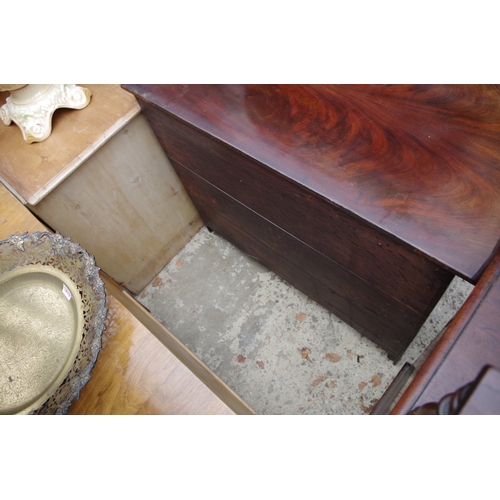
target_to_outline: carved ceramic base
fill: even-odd
[[[5,125],[10,125],[12,121],[18,125],[22,132],[24,140],[29,143],[40,142],[46,139],[50,136],[52,128],[52,115],[56,109],[61,108],[82,109],[90,103],[92,93],[88,89],[72,84],[35,84],[24,86],[15,90],[11,90],[11,96],[7,98],[6,103],[0,109],[0,117]]]

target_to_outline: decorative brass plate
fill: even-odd
[[[107,314],[105,289],[93,256],[89,255],[82,247],[57,233],[37,232],[13,236],[0,242],[0,413],[66,414],[72,402],[79,397],[80,391],[88,381],[100,349],[104,322]]]
[[[0,378],[0,414],[29,413],[43,404],[62,383],[77,355],[82,337],[83,321],[83,310],[80,295],[75,285],[67,275],[53,267],[40,265],[30,265],[15,269],[0,276]]]

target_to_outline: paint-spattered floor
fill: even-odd
[[[368,414],[406,361],[412,363],[455,313],[474,287],[456,277],[403,357],[396,365],[388,359],[384,352],[333,315],[273,273],[217,235],[203,228],[161,272],[137,298],[183,343],[260,414]]]

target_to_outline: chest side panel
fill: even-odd
[[[429,297],[434,297],[442,288],[443,281],[449,281],[450,274],[412,249],[374,228],[282,175],[249,158],[233,148],[189,126],[154,106],[142,104],[145,113],[169,158],[184,166],[274,224],[381,291],[390,295],[420,313],[429,311]]]
[[[378,290],[307,245],[221,191],[178,163],[171,161],[185,187],[190,194],[203,220],[209,227],[217,232],[271,269],[387,351],[392,358],[398,359],[407,347],[425,320],[426,315],[418,313],[393,297]]]

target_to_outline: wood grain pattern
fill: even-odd
[[[126,85],[128,89],[224,144],[228,144],[315,194],[413,247],[464,278],[476,282],[498,245],[500,234],[500,167],[500,85],[179,85]]]
[[[140,113],[88,159],[75,171],[35,206],[27,205],[31,210],[53,229],[78,242],[95,256],[97,265],[133,293],[138,294],[204,225],[170,164],[144,116]]]
[[[26,231],[27,232],[46,231],[46,227],[38,220],[26,209],[22,205],[4,185],[0,183],[0,240],[4,240],[15,234],[21,234]]]
[[[444,334],[392,411],[393,414],[407,414],[414,408],[436,401],[474,380],[486,364],[500,369],[500,252],[498,252],[486,270],[483,276],[453,320]]]
[[[54,112],[52,123],[52,135],[46,140],[39,143],[28,144],[24,142],[20,129],[15,125],[7,126],[0,124],[0,180],[24,203],[35,205],[48,193],[75,170],[101,146],[136,115],[140,112],[140,108],[133,96],[123,90],[117,85],[97,85],[81,84],[93,92],[90,104],[82,110],[59,109]],[[0,105],[4,104],[9,93],[0,93]]]

